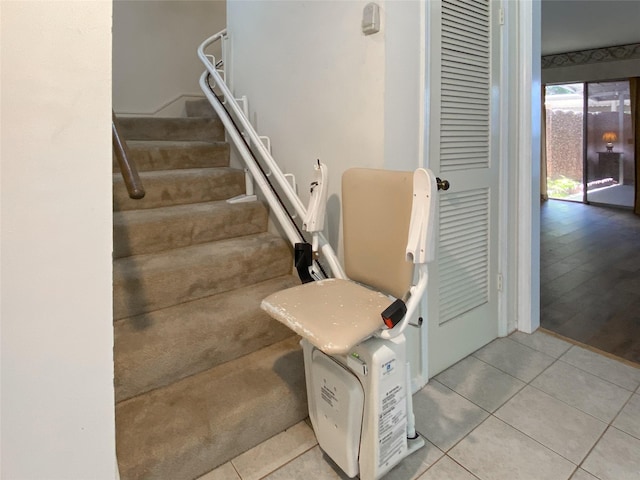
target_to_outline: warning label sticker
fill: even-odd
[[[393,459],[394,456],[402,454],[406,440],[406,401],[403,385],[396,385],[381,396],[381,406],[379,418],[379,467],[383,466]]]
[[[337,403],[338,401],[334,391],[331,390],[327,385],[323,385],[321,388],[321,398],[326,402],[330,405],[328,406],[334,407],[334,403]]]

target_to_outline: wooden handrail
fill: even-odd
[[[112,110],[112,134],[113,148],[130,198],[135,199],[142,199],[145,195],[145,191],[135,166],[132,162],[130,152],[126,143],[119,129],[115,113]]]

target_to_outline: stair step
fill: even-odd
[[[303,358],[295,336],[248,355],[193,376],[171,385],[119,403],[116,407],[116,442],[121,480],[184,480],[196,478],[302,420],[307,414]]]
[[[290,248],[282,238],[268,232],[231,239],[180,248],[165,252],[154,254],[138,255],[115,260],[113,265],[114,319],[120,319],[152,311],[220,293],[291,273],[292,263]]]
[[[172,118],[150,117],[118,117],[118,123],[123,136],[127,140],[153,140],[176,141],[224,141],[225,137],[223,123],[217,118]]]
[[[117,321],[114,326],[115,344],[115,379],[116,401],[120,401],[171,383],[250,353],[292,336],[293,332],[282,324],[272,319],[260,309],[261,300],[272,293],[300,284],[299,280],[290,274],[253,285],[141,315]]]
[[[139,172],[147,171],[215,167],[224,167],[229,166],[229,144],[225,142],[203,142],[171,141],[141,141],[133,140],[127,142],[131,155],[132,161]],[[114,174],[119,172],[119,167],[114,158],[113,167]]]
[[[215,117],[217,116],[215,112],[208,99],[204,98],[203,99],[193,100],[189,100],[185,102],[186,113],[187,117]]]
[[[113,213],[114,259],[128,256],[160,252],[176,248],[259,233],[267,230],[268,214],[266,207],[261,202],[253,202],[230,204],[225,201],[209,202],[165,207],[143,210],[131,210]]]
[[[114,211],[155,208],[172,205],[189,204],[227,199],[245,193],[245,177],[243,171],[226,167],[217,167],[215,168],[206,168],[158,171],[140,173],[140,178],[146,193],[145,198],[138,200],[130,199],[127,192],[122,176],[118,173],[113,175],[113,193]]]

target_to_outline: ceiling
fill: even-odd
[[[542,0],[542,36],[541,41],[542,55],[561,53],[604,47],[634,43],[640,43],[640,1],[636,0]]]

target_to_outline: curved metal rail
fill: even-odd
[[[205,50],[214,43],[226,38],[226,29],[205,40],[198,49],[198,55],[206,69],[200,79],[200,86],[212,106],[222,121],[230,138],[234,143],[245,164],[289,241],[293,245],[304,241],[287,210],[273,190],[269,180],[274,182],[294,211],[298,218],[305,219],[307,215],[307,210],[291,185],[248,119],[245,113],[229,89],[219,71],[217,62],[213,56],[205,54]],[[322,254],[335,278],[347,278],[334,251],[322,233],[314,232],[314,244]],[[224,100],[224,105],[211,90],[207,77],[212,77]],[[270,174],[268,180],[254,157],[255,153]]]

